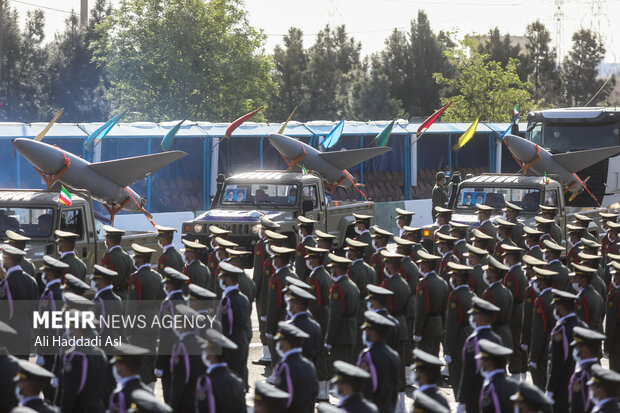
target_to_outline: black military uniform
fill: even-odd
[[[490,216],[494,209],[493,207],[487,205],[481,204],[476,204],[477,211],[478,215],[479,224],[477,229],[487,236],[491,237],[487,249],[489,253],[493,253],[495,248],[497,231],[495,227],[490,220]]]
[[[14,340],[17,335],[17,331],[4,322],[0,321],[0,372],[3,372],[0,375],[0,412],[9,412],[13,406],[17,403],[14,378],[17,374],[19,366],[17,360],[8,353],[7,349],[9,341]]]
[[[576,350],[578,357],[576,364],[575,370],[570,379],[569,384],[569,392],[570,412],[583,412],[590,411],[593,405],[589,392],[586,386],[591,377],[591,369],[593,365],[600,364],[598,356],[583,358],[579,348],[585,346],[589,348],[590,355],[598,355],[600,352],[601,342],[605,339],[604,335],[596,331],[586,328],[577,326],[573,328],[573,341],[571,344]]]
[[[60,230],[56,230],[55,233],[58,243],[63,242],[68,243],[70,250],[62,253],[59,260],[69,265],[69,267],[66,272],[75,276],[84,281],[87,273],[87,268],[84,262],[78,257],[73,249],[76,241],[80,236],[80,235],[70,232]]]
[[[596,401],[593,400],[594,405],[592,411],[599,413],[616,413],[620,412],[620,406],[618,402],[618,388],[620,384],[620,374],[614,371],[606,369],[599,365],[593,365],[591,369],[591,378],[587,383],[591,392],[597,396],[598,400]]]
[[[83,281],[76,277],[70,274],[65,274],[64,278],[66,279],[64,284],[66,292],[70,292],[79,295],[83,296],[91,290],[91,287]]]
[[[245,270],[246,264],[251,253],[250,251],[243,251],[230,248],[226,248],[226,253],[228,254],[229,258],[228,262],[242,270],[238,276],[239,289],[248,299],[252,304],[255,300],[256,296],[256,287],[253,280],[248,276]]]
[[[605,323],[605,331],[606,337],[604,345],[605,352],[609,354],[609,368],[620,373],[620,329],[618,324],[620,323],[620,284],[618,280],[620,273],[620,263],[614,261],[610,264],[614,271],[613,278],[607,296],[607,303]]]
[[[592,276],[590,283],[596,291],[603,299],[606,298],[607,290],[608,288],[603,279],[604,276],[603,271],[599,264],[601,259],[601,255],[593,255],[582,251],[578,255],[581,261],[580,265],[596,269]],[[601,314],[601,322],[602,320],[602,316],[605,314]]]
[[[172,408],[154,396],[151,392],[140,389],[136,389],[130,394],[133,401],[133,403],[127,413],[169,413],[173,412]]]
[[[421,382],[415,383],[418,388],[418,391],[427,395],[432,398],[443,406],[449,409],[449,404],[446,398],[439,393],[436,382],[440,375],[440,370],[445,364],[437,357],[427,353],[419,349],[413,351],[414,359],[415,371],[419,381],[422,376],[425,380],[424,384]],[[414,411],[419,407],[414,399]]]
[[[314,230],[314,226],[317,222],[316,220],[304,217],[299,215],[298,220],[299,235],[301,239],[296,247],[295,260],[295,272],[300,280],[306,281],[310,271],[306,265],[305,256],[307,255],[306,246],[315,247],[316,243],[312,235]],[[303,237],[301,232],[302,228],[307,232]]]
[[[347,256],[352,262],[348,269],[347,273],[350,280],[354,282],[360,293],[359,297],[360,301],[358,306],[357,317],[357,325],[361,325],[364,320],[363,312],[366,310],[364,301],[367,294],[367,284],[376,284],[376,277],[375,270],[363,260],[365,248],[368,244],[348,238],[345,238],[346,246]],[[361,331],[359,328],[353,355],[359,353],[363,346],[361,338]]]
[[[206,260],[206,264],[211,274],[210,283],[205,287],[211,291],[216,292],[218,288],[217,273],[217,268],[219,264],[219,260],[217,254],[217,249],[221,247],[215,242],[216,238],[227,240],[227,238],[231,232],[231,231],[212,225],[209,228],[209,236],[210,242],[208,247],[209,249],[208,255]],[[262,263],[259,268],[262,272]],[[261,219],[261,223],[265,217],[264,216]],[[260,244],[260,239],[257,244]]]
[[[515,404],[515,411],[523,411],[527,412],[540,411],[550,411],[551,407],[554,403],[554,400],[549,397],[541,390],[537,387],[524,381],[520,381],[518,384],[518,388],[517,392],[510,398]]]
[[[587,281],[587,285],[578,292],[578,299],[576,303],[576,312],[579,318],[585,322],[589,327],[598,331],[602,331],[602,314],[604,311],[604,305],[603,298],[596,292],[591,283],[592,278],[597,270],[578,264],[573,264],[574,272],[570,274],[573,277],[582,277]]]
[[[436,175],[436,183],[432,191],[432,215],[435,220],[436,216],[436,207],[445,207],[449,199],[448,197],[447,190],[445,186],[438,183],[443,179],[445,179],[445,173],[440,171]]]
[[[368,215],[359,214],[353,213],[353,217],[355,218],[354,224],[364,224],[366,229],[362,230],[355,238],[355,240],[362,242],[366,244],[364,251],[364,262],[369,263],[370,258],[374,251],[372,244],[372,237],[368,229],[371,225],[372,216]]]
[[[310,336],[300,329],[289,323],[285,322],[278,322],[278,333],[275,338],[276,341],[285,341],[289,343],[290,349],[282,354],[282,358],[275,369],[276,386],[289,394],[286,412],[291,413],[309,413],[314,411],[314,407],[318,393],[318,382],[315,368],[311,361],[303,357],[301,346],[304,340],[308,339]]]
[[[508,221],[514,224],[514,226],[512,229],[511,239],[516,245],[523,248],[524,244],[523,236],[524,226],[517,218],[518,214],[524,209],[510,202],[506,202],[506,207],[502,209],[505,213]]]
[[[181,255],[172,243],[173,237],[176,230],[175,228],[156,225],[155,228],[158,232],[157,238],[160,243],[164,242],[166,244],[162,247],[163,251],[158,260],[158,271],[162,277],[165,277],[164,268],[170,267],[180,272],[184,269],[184,264],[183,259]]]
[[[213,275],[207,266],[202,263],[198,257],[206,251],[206,246],[197,242],[195,242],[183,239],[182,242],[185,246],[186,254],[191,253],[195,254],[196,258],[187,262],[182,271],[182,273],[188,276],[190,283],[207,289],[214,284],[212,280]]]
[[[108,404],[108,411],[111,413],[122,413],[127,411],[133,403],[132,394],[135,390],[139,389],[153,393],[151,388],[143,383],[138,373],[142,360],[148,353],[147,349],[124,343],[115,347],[114,356],[110,362],[113,366],[124,365],[128,371],[135,372],[135,374],[117,378],[117,383],[115,388],[110,396]]]
[[[8,244],[13,246],[21,250],[25,251],[27,242],[31,240],[31,238],[25,236],[17,233],[11,230],[6,230],[5,234],[8,240]],[[20,264],[22,271],[34,277],[36,273],[36,269],[32,261],[24,255]]]
[[[378,335],[378,340],[367,343],[367,346],[360,354],[357,361],[357,366],[369,372],[371,376],[370,380],[367,380],[363,391],[366,398],[375,404],[381,413],[389,413],[394,411],[398,397],[398,390],[401,386],[399,380],[401,370],[400,359],[397,352],[392,349],[386,344],[385,339],[389,329],[394,325],[390,320],[374,312],[368,311],[365,314],[366,321],[362,326],[363,329],[373,329]]]
[[[517,392],[517,382],[511,379],[506,377],[505,366],[507,357],[512,353],[511,349],[486,339],[482,339],[479,343],[480,352],[476,357],[480,359],[489,359],[493,360],[495,366],[495,370],[490,371],[485,378],[480,394],[480,408],[482,413],[499,413],[512,411],[514,406],[511,396]]]
[[[476,247],[470,244],[466,244],[468,251],[464,256],[469,261],[467,261],[472,268],[469,279],[469,286],[476,296],[481,297],[488,286],[484,279],[484,271],[482,267],[488,260],[488,250]],[[472,261],[472,256],[475,257]]]
[[[353,393],[343,398],[339,401],[338,406],[341,410],[350,413],[379,413],[377,407],[371,402],[365,399],[362,390],[366,381],[370,380],[371,376],[367,371],[348,363],[341,361],[336,361],[334,364],[336,386],[348,386]]]
[[[262,409],[267,412],[272,413],[270,412],[280,413],[285,411],[287,402],[289,398],[289,394],[287,392],[283,391],[272,385],[265,382],[256,382],[254,398],[255,411]]]
[[[113,292],[113,283],[118,274],[114,271],[105,267],[95,264],[92,276],[92,280],[102,280],[107,285],[99,289],[92,300],[95,304],[95,310],[96,318],[105,318],[109,316],[120,315],[124,314],[123,304],[121,298]],[[102,339],[102,343],[110,342],[118,338],[121,332],[111,327],[107,327],[102,324],[98,332]]]
[[[126,232],[108,225],[104,225],[103,229],[106,233],[106,240],[114,244],[113,246],[109,247],[109,251],[101,258],[100,265],[114,271],[118,274],[114,281],[114,292],[124,300],[127,298],[128,288],[128,282],[129,278],[135,269],[131,257],[124,251],[120,245],[122,237]]]
[[[309,302],[309,310],[319,324],[324,338],[327,333],[329,313],[330,290],[333,280],[323,264],[312,269],[307,279],[307,283],[309,284],[316,300]],[[306,247],[308,257],[313,256],[319,256],[323,257],[323,263],[329,250],[320,248]]]
[[[388,308],[390,299],[391,299],[394,293],[390,290],[379,286],[369,285],[368,288],[368,293],[366,300],[369,304],[369,310],[377,313],[389,319],[393,324],[393,326],[389,328],[386,338],[386,343],[394,350],[398,352],[400,337],[400,326],[398,320],[390,314]]]
[[[416,407],[414,411],[417,413],[450,413],[450,409],[444,406],[431,397],[420,391],[416,390],[413,394],[413,397],[415,401]]]
[[[19,405],[33,410],[40,413],[59,413],[60,409],[44,401],[40,396],[41,389],[48,385],[54,377],[53,373],[35,364],[31,363],[26,360],[18,360],[18,374],[10,379],[14,379],[16,388],[23,388],[19,385],[24,382],[29,383],[34,394],[25,394],[23,398],[19,401]]]

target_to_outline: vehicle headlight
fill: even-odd
[[[203,224],[195,224],[193,228],[194,232],[197,233],[201,233],[203,230]]]
[[[423,236],[425,237],[429,237],[430,235],[430,230],[426,229],[427,230],[423,230]]]

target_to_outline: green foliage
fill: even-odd
[[[527,69],[524,65],[524,57],[521,53],[521,49],[519,45],[512,45],[510,35],[507,33],[502,37],[497,27],[494,29],[490,30],[487,39],[478,46],[477,50],[479,53],[489,55],[489,59],[500,63],[502,67],[506,68],[511,59],[515,59],[517,71],[521,80],[527,80]]]
[[[561,84],[555,58],[555,50],[551,48],[551,37],[549,32],[539,19],[527,26],[525,36],[527,40],[526,46],[527,54],[525,59],[525,63],[529,77],[529,81],[532,87],[532,97],[537,104],[549,107],[556,105],[560,98]]]
[[[352,73],[350,108],[349,118],[362,121],[371,120],[385,120],[394,118],[401,110],[402,104],[399,100],[393,97],[390,92],[391,84],[387,76],[378,69],[378,58],[375,54],[372,59],[371,70],[361,70]]]
[[[196,118],[213,121],[230,120],[265,103],[275,87],[270,75],[272,64],[262,49],[266,36],[250,26],[239,0],[122,0],[112,15],[99,26],[100,40],[94,42],[94,51],[98,63],[104,66],[111,85],[110,96],[120,110],[129,109],[133,119],[156,121],[182,118],[190,110],[196,110]]]
[[[514,59],[509,59],[504,68],[501,63],[490,59],[490,56],[477,51],[474,43],[471,39],[467,39],[461,43],[461,47],[445,52],[455,71],[454,76],[447,77],[440,73],[436,73],[434,77],[439,85],[445,87],[448,93],[442,100],[442,104],[454,100],[450,108],[442,117],[443,121],[452,122],[471,122],[479,116],[481,121],[496,122],[510,122],[514,105],[518,105],[520,112],[529,112],[534,106],[529,90],[529,85],[519,79],[516,66],[518,62]]]

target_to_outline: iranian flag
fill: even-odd
[[[59,198],[59,202],[60,202],[66,206],[71,206],[72,204],[72,196],[64,186],[62,186]]]

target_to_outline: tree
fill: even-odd
[[[370,71],[366,69],[354,71],[351,75],[351,95],[348,118],[364,121],[371,120],[385,120],[394,118],[401,111],[402,103],[397,99],[392,97],[390,92],[391,86],[390,82],[386,75],[379,68],[379,59],[377,55],[371,57]]]
[[[529,89],[529,84],[520,80],[516,68],[517,63],[516,59],[509,59],[505,67],[498,62],[491,59],[489,55],[478,52],[471,39],[466,39],[461,43],[461,47],[450,51],[447,54],[455,72],[454,76],[447,77],[440,73],[436,73],[434,77],[438,83],[448,91],[449,95],[442,99],[442,104],[453,100],[451,107],[443,116],[443,121],[456,122],[470,122],[479,117],[481,121],[494,122],[507,122],[511,120],[513,108],[516,104],[521,112],[529,112],[533,107]]]
[[[196,118],[215,121],[234,118],[265,103],[275,87],[270,75],[273,65],[263,49],[265,35],[249,25],[246,12],[241,8],[241,0],[121,0],[119,7],[97,28],[101,38],[95,41],[93,48],[98,64],[103,65],[110,83],[110,98],[122,109],[130,109],[132,119],[166,120],[183,118],[190,110],[196,110]]]
[[[555,58],[555,51],[550,45],[551,41],[551,37],[549,32],[541,21],[537,20],[527,26],[525,36],[527,40],[526,46],[527,54],[525,59],[525,63],[528,68],[529,76],[529,81],[532,86],[532,98],[539,104],[543,104],[546,106],[552,106],[556,105],[561,97],[561,85],[556,63]]]
[[[275,47],[273,59],[275,66],[273,78],[278,87],[279,93],[275,93],[271,96],[268,111],[270,119],[276,121],[285,121],[292,110],[296,106],[303,108],[307,106],[307,89],[304,80],[305,73],[307,69],[308,61],[308,54],[303,45],[303,34],[301,30],[296,28],[290,27],[288,34],[283,37],[284,44],[284,48],[279,45]]]
[[[565,87],[564,104],[574,106],[583,106],[588,104],[592,98],[595,98],[594,102],[602,102],[609,96],[615,84],[615,76],[604,85],[605,81],[598,78],[598,68],[604,57],[606,50],[600,38],[593,32],[587,29],[581,29],[572,35],[573,46],[568,55],[564,59],[562,71],[562,76]]]
[[[488,38],[478,46],[478,53],[489,55],[490,59],[499,63],[505,68],[511,59],[516,59],[516,64],[517,72],[521,80],[527,80],[528,74],[527,67],[524,63],[524,57],[521,53],[521,49],[519,45],[512,45],[510,34],[506,33],[502,39],[498,27],[489,31]]]

